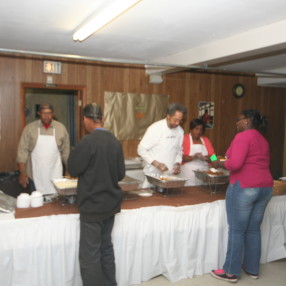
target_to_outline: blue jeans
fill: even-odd
[[[225,262],[223,268],[226,273],[238,276],[240,273],[243,266],[246,271],[253,274],[259,274],[259,268],[261,253],[261,234],[260,227],[262,222],[265,209],[272,195],[272,188],[241,188],[239,182],[236,182],[233,186],[231,183],[228,187],[226,195],[226,204],[227,218],[229,226],[229,233],[227,251]]]

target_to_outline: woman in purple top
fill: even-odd
[[[238,134],[236,135],[226,153],[227,159],[225,162],[217,161],[212,162],[214,167],[224,167],[230,171],[230,183],[227,190],[226,197],[226,204],[227,218],[229,226],[229,233],[227,250],[225,262],[222,269],[214,270],[210,273],[216,278],[231,282],[237,282],[241,269],[252,278],[257,279],[259,274],[259,268],[261,252],[261,236],[260,227],[266,207],[272,195],[273,179],[270,172],[269,166],[270,162],[269,147],[268,143],[261,132],[265,132],[268,124],[267,118],[254,110],[250,109],[242,112],[236,123]]]

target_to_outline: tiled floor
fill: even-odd
[[[255,280],[242,273],[238,282],[240,286],[250,286],[254,285],[265,286],[286,286],[286,258],[281,260],[261,265],[261,270],[259,279]],[[217,286],[230,285],[235,283],[225,282],[212,277],[209,273],[201,276],[197,276],[191,279],[185,279],[172,283],[162,276],[159,276],[139,285],[141,286]]]

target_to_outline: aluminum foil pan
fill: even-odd
[[[77,193],[77,179],[59,178],[61,179],[53,179],[52,182],[55,188],[59,195],[63,196],[70,195],[76,195]]]
[[[187,179],[176,176],[166,175],[161,175],[157,174],[155,175],[146,175],[148,182],[156,186],[164,188],[178,188],[183,187]]]
[[[214,185],[217,184],[225,184],[229,182],[229,172],[223,169],[218,169],[218,172],[221,174],[215,175],[217,174],[212,174],[205,170],[196,170],[194,171],[197,178],[204,182],[205,183]]]
[[[12,212],[15,210],[16,206],[16,199],[13,197],[6,194],[2,191],[0,189],[0,211],[3,212],[7,213]]]
[[[141,183],[139,180],[132,178],[128,176],[125,176],[123,180],[119,182],[119,185],[123,191],[128,191],[137,190],[139,188],[139,184]]]

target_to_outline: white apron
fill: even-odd
[[[180,174],[182,178],[183,177],[188,179],[188,181],[186,181],[185,186],[190,186],[201,185],[205,184],[202,181],[195,177],[195,173],[192,171],[197,170],[208,170],[209,168],[208,163],[205,161],[199,159],[195,159],[182,165]],[[197,153],[202,153],[203,157],[204,156],[208,155],[208,152],[205,146],[204,139],[200,138],[203,144],[193,144],[192,136],[190,134],[190,151],[189,156],[192,156]]]
[[[45,195],[50,194],[57,193],[51,182],[51,179],[61,178],[63,174],[63,168],[60,153],[57,146],[55,136],[55,129],[53,129],[53,135],[50,136],[46,135],[40,135],[40,128],[38,128],[38,138],[34,149],[31,154],[32,165],[33,179],[36,189]]]
[[[180,139],[181,138],[170,129],[160,140],[160,149],[156,151],[156,155],[154,158],[157,162],[163,163],[167,166],[168,170],[167,172],[161,172],[154,166],[150,164],[146,164],[146,165],[143,170],[144,174],[148,174],[152,175],[157,174],[172,174],[172,172],[176,159],[178,152],[178,148],[181,144]],[[148,181],[146,176],[142,185],[142,188],[148,188],[152,186]]]

